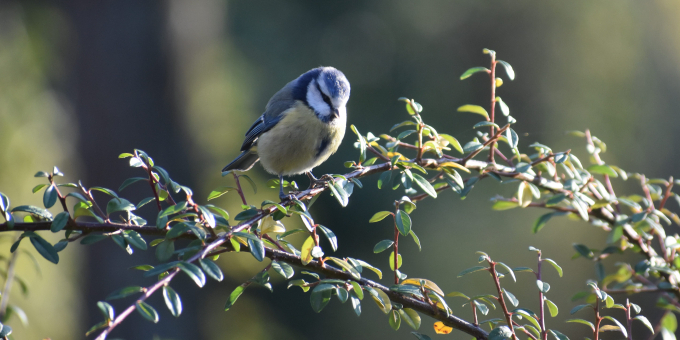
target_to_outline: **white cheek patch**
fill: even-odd
[[[327,103],[323,99],[321,94],[316,86],[318,84],[314,81],[309,83],[307,91],[307,100],[308,104],[318,115],[323,116],[327,116],[331,114],[331,109]]]

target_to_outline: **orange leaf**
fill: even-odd
[[[454,328],[444,325],[444,323],[440,321],[438,321],[434,323],[434,329],[437,334],[450,334],[453,329]]]

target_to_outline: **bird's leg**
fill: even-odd
[[[279,196],[281,200],[282,200],[286,199],[288,195],[285,195],[283,189],[283,175],[279,175],[280,189]]]
[[[279,196],[282,201],[289,200],[291,201],[296,199],[295,195],[291,193],[285,194],[283,188],[283,175],[279,175],[280,189]]]

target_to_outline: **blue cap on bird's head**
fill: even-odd
[[[332,67],[320,67],[320,73],[317,79],[323,82],[328,90],[328,94],[329,94],[331,98],[344,98],[349,97],[350,91],[350,85],[347,79],[344,74],[340,71]]]
[[[344,74],[340,71],[332,67],[318,67],[303,74],[296,79],[293,94],[294,98],[302,101],[315,112],[318,117],[324,121],[331,121],[339,117],[344,116],[346,111],[345,106],[349,98],[350,92],[350,85]]]

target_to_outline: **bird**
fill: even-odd
[[[317,67],[306,72],[288,83],[271,97],[266,106],[264,112],[247,131],[241,149],[242,153],[222,170],[223,172],[232,170],[243,171],[250,170],[259,160],[266,171],[278,176],[280,187],[279,196],[283,201],[288,196],[283,193],[283,176],[288,176],[306,173],[312,182],[310,187],[319,182],[310,171],[324,162],[338,149],[345,134],[347,116],[346,107],[350,94],[350,83],[342,72],[333,67]]]

